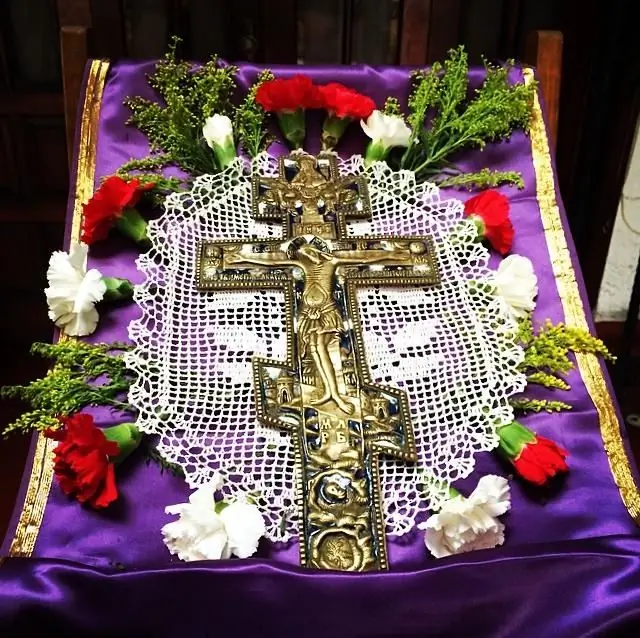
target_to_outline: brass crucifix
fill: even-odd
[[[353,571],[384,569],[388,567],[377,460],[380,454],[415,462],[416,452],[407,396],[402,390],[372,383],[366,362],[356,294],[357,286],[436,285],[440,279],[430,237],[347,237],[346,220],[371,215],[365,178],[339,175],[335,156],[297,154],[281,159],[278,178],[255,177],[253,181],[253,217],[283,223],[283,240],[205,241],[199,247],[197,272],[199,288],[208,290],[280,288],[285,293],[288,346],[287,361],[253,358],[254,385],[258,417],[265,425],[287,429],[294,436],[297,470],[297,500],[301,516],[300,548],[301,564],[317,568]]]

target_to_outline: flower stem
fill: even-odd
[[[499,449],[508,459],[516,459],[524,446],[531,443],[535,442],[536,438],[535,433],[516,421],[500,427],[497,432],[500,439],[499,445]]]
[[[142,439],[142,435],[136,425],[131,423],[125,423],[103,429],[103,432],[106,438],[117,443],[119,448],[119,455],[114,459],[114,463],[118,465],[128,457],[139,445]]]
[[[137,243],[144,246],[148,243],[147,234],[147,221],[142,217],[138,211],[132,208],[126,208],[121,216],[116,223],[116,227],[118,231],[132,239]]]
[[[224,145],[214,144],[214,152],[221,170],[227,167],[237,156],[235,146],[232,139]]]
[[[133,413],[136,412],[136,408],[130,404],[125,402],[120,401],[113,399],[106,399],[104,404],[117,409],[124,411]]]
[[[116,302],[130,300],[133,295],[133,286],[129,280],[115,277],[103,277],[102,279],[106,286],[106,290],[103,300],[109,302]]]
[[[368,144],[365,154],[365,165],[368,165],[372,163],[377,161],[381,161],[385,160],[388,154],[390,149],[384,146],[380,141],[374,140]]]
[[[328,115],[324,120],[321,139],[322,141],[322,150],[331,150],[336,146],[351,120],[348,118],[339,118],[334,115]]]
[[[305,137],[305,113],[303,109],[299,109],[293,112],[282,112],[277,114],[277,118],[282,132],[286,140],[290,142],[294,149],[298,149],[302,147]]]

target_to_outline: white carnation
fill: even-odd
[[[95,304],[103,299],[106,289],[106,285],[100,272],[96,269],[86,271],[87,245],[79,242],[71,248],[70,252],[56,251],[51,256],[47,273],[49,287],[45,290],[50,318],[67,334],[73,336],[87,336],[95,331],[99,318]]]
[[[240,558],[247,558],[257,552],[259,539],[264,535],[266,530],[264,520],[258,508],[252,504],[240,502],[235,502],[230,504],[221,511],[220,516],[224,524],[228,538],[227,546],[230,553]]]
[[[366,121],[362,120],[361,125],[363,131],[371,139],[373,143],[381,146],[382,148],[387,149],[394,147],[408,147],[411,134],[411,130],[402,117],[394,115],[388,115],[378,110],[374,110]]]
[[[458,495],[445,502],[440,511],[418,526],[425,531],[425,545],[436,558],[482,549],[492,548],[503,544],[505,526],[496,518],[509,510],[511,506],[509,485],[505,478],[493,475],[489,475],[480,479],[475,490],[468,498]]]
[[[215,149],[216,145],[223,148],[229,145],[233,146],[233,130],[232,123],[229,117],[219,114],[215,114],[206,119],[203,129],[203,136],[210,148]]]
[[[252,555],[257,551],[259,539],[265,534],[265,523],[257,507],[249,503],[233,502],[216,513],[215,491],[221,487],[221,480],[217,478],[213,481],[197,489],[189,498],[189,502],[168,506],[165,510],[167,514],[179,515],[179,519],[163,526],[161,531],[164,543],[172,554],[176,554],[181,560],[188,561],[226,559],[233,555],[243,559]]]
[[[498,294],[504,299],[514,319],[522,318],[535,309],[535,298],[538,292],[537,279],[531,260],[523,256],[515,254],[509,256],[502,260],[495,274],[494,279]]]

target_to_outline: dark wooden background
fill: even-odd
[[[620,183],[624,176],[632,130],[640,103],[637,46],[630,0],[120,0],[0,0],[0,218],[4,235],[21,232],[4,224],[35,222],[42,226],[28,231],[27,244],[37,252],[39,244],[59,240],[60,202],[67,190],[59,27],[66,24],[91,24],[88,54],[103,57],[155,58],[164,52],[170,33],[183,36],[182,55],[200,60],[215,52],[228,59],[294,63],[354,63],[391,64],[406,59],[424,63],[442,58],[450,47],[463,42],[475,63],[484,55],[490,59],[523,58],[527,34],[537,29],[556,29],[564,32],[565,46],[557,158],[561,187],[576,239],[583,261],[591,302],[595,302],[608,245]],[[402,43],[398,36],[402,29],[410,31]]]
[[[420,31],[403,46],[412,50],[411,57],[426,62],[442,58],[450,47],[464,41],[474,62],[480,62],[482,54],[492,59],[523,56],[527,33],[539,28],[554,29],[563,25],[556,0],[349,0],[243,0],[214,2],[210,0],[92,0],[89,4],[92,12],[89,53],[101,57],[155,58],[164,53],[169,35],[178,32],[184,39],[181,54],[198,60],[215,52],[226,58],[289,63],[350,63],[393,64],[400,58],[399,21],[429,22],[429,32]],[[58,39],[59,17],[55,0],[3,0],[0,7],[0,192],[17,197],[41,198],[65,193],[68,175],[64,164],[63,103]],[[62,19],[77,18],[85,2],[60,0]]]
[[[88,54],[99,57],[155,58],[163,54],[171,33],[183,36],[182,55],[199,60],[215,52],[228,59],[277,63],[351,63],[392,64],[404,59],[424,63],[442,58],[449,48],[464,42],[474,63],[484,55],[490,59],[524,58],[527,34],[538,29],[562,30],[565,44],[557,156],[561,187],[582,261],[591,298],[595,301],[628,155],[632,129],[638,114],[638,61],[631,0],[337,0],[4,0],[0,0],[0,281],[3,311],[0,315],[0,384],[24,382],[45,369],[25,355],[32,340],[49,340],[52,331],[42,293],[50,251],[61,246],[68,181],[59,27],[77,24],[91,25]],[[25,441],[17,439],[0,447],[3,493],[13,493],[25,451]],[[17,412],[18,406],[6,403],[0,405],[0,429]],[[65,37],[75,38],[72,27]]]

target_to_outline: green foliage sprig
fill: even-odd
[[[527,382],[533,384],[540,385],[550,389],[570,390],[569,384],[563,379],[558,376],[542,371],[538,371],[527,374]]]
[[[519,321],[517,339],[524,349],[524,357],[519,370],[526,375],[528,384],[535,384],[551,390],[570,390],[570,386],[563,377],[574,368],[574,363],[570,357],[571,352],[595,354],[609,360],[615,360],[604,343],[598,338],[584,330],[567,326],[563,323],[553,324],[548,320],[536,331],[533,325],[531,314]],[[534,399],[525,396],[512,399],[510,405],[520,412],[532,411],[537,412],[544,410],[551,412],[571,409],[570,405],[561,401]]]
[[[179,40],[174,38],[167,54],[156,66],[155,70],[148,78],[150,85],[157,91],[164,104],[137,96],[124,100],[132,113],[128,123],[134,125],[148,137],[151,150],[159,154],[151,157],[158,169],[161,165],[175,164],[192,176],[207,173],[217,172],[219,168],[215,155],[203,140],[202,129],[207,118],[215,113],[232,116],[231,100],[235,85],[236,68],[232,66],[222,66],[215,56],[199,69],[187,62],[177,60],[176,49]],[[125,166],[125,172],[132,169],[130,164]]]
[[[273,140],[272,136],[268,133],[265,125],[267,114],[255,99],[257,90],[262,83],[274,79],[273,72],[264,69],[258,76],[257,80],[251,87],[246,97],[236,110],[234,120],[234,130],[241,145],[252,158],[267,148]]]
[[[184,470],[178,465],[168,461],[159,453],[153,444],[149,444],[145,449],[145,453],[148,463],[153,462],[157,464],[160,468],[161,473],[168,472],[175,476],[184,478]]]
[[[604,343],[598,338],[584,330],[567,326],[563,323],[553,324],[548,320],[535,332],[531,318],[529,314],[519,322],[518,339],[524,348],[525,354],[524,359],[521,365],[521,370],[527,374],[544,372],[551,376],[568,373],[575,365],[568,355],[571,352],[587,353],[601,356],[609,361],[614,359]]]
[[[386,115],[395,116],[402,116],[400,104],[397,98],[388,96],[383,107],[383,111]]]
[[[132,373],[126,368],[121,353],[130,347],[126,344],[90,344],[76,340],[62,340],[55,344],[34,343],[31,352],[54,361],[54,365],[45,376],[24,386],[7,386],[0,390],[0,396],[18,398],[30,404],[31,409],[4,429],[4,436],[14,431],[41,430],[58,425],[57,417],[70,415],[87,406],[107,406],[126,411],[133,412],[132,406],[122,400],[122,396],[127,392],[133,379]]]
[[[550,413],[571,410],[571,405],[564,402],[555,400],[535,399],[524,397],[510,399],[510,403],[514,410],[521,413],[532,412],[538,412],[545,411]]]
[[[503,184],[510,184],[520,188],[524,188],[524,182],[521,173],[514,171],[499,171],[486,168],[474,173],[458,173],[445,168],[437,180],[439,186],[445,188],[449,187],[470,190],[480,190],[490,188],[494,188]]]
[[[116,172],[116,174],[122,177],[133,171],[152,171],[162,169],[166,164],[171,163],[171,158],[167,153],[162,153],[151,156],[137,159],[133,158],[121,166]]]
[[[409,113],[407,120],[412,130],[410,145],[400,159],[399,167],[415,171],[417,179],[431,179],[449,186],[478,187],[496,186],[505,182],[522,187],[521,176],[511,171],[495,172],[483,171],[471,177],[463,175],[448,163],[450,156],[461,150],[474,147],[483,149],[487,142],[508,138],[514,130],[521,128],[527,131],[531,120],[535,83],[511,85],[507,79],[514,62],[498,67],[485,62],[486,76],[482,85],[468,100],[468,57],[463,47],[451,50],[443,66],[437,63],[428,70],[414,72],[414,88],[408,101]]]
[[[150,184],[154,184],[154,188],[145,194],[148,199],[156,206],[163,206],[169,193],[181,191],[186,188],[185,182],[177,177],[165,176],[160,173],[134,173],[125,171],[121,168],[115,174],[127,181],[135,179],[142,185]]]
[[[25,386],[7,386],[0,389],[0,396],[19,398],[30,404],[31,409],[9,425],[3,432],[3,437],[15,431],[26,433],[32,430],[42,430],[59,427],[58,417],[71,415],[88,406],[105,406],[131,413],[135,412],[133,406],[122,400],[128,391],[134,379],[133,373],[127,369],[122,353],[132,347],[126,343],[92,344],[77,340],[66,339],[53,344],[35,342],[30,352],[54,361],[54,365],[46,375]],[[157,451],[152,441],[148,440],[146,454],[148,460],[157,463],[163,471],[168,471],[177,476],[183,476],[181,468],[165,460]]]

